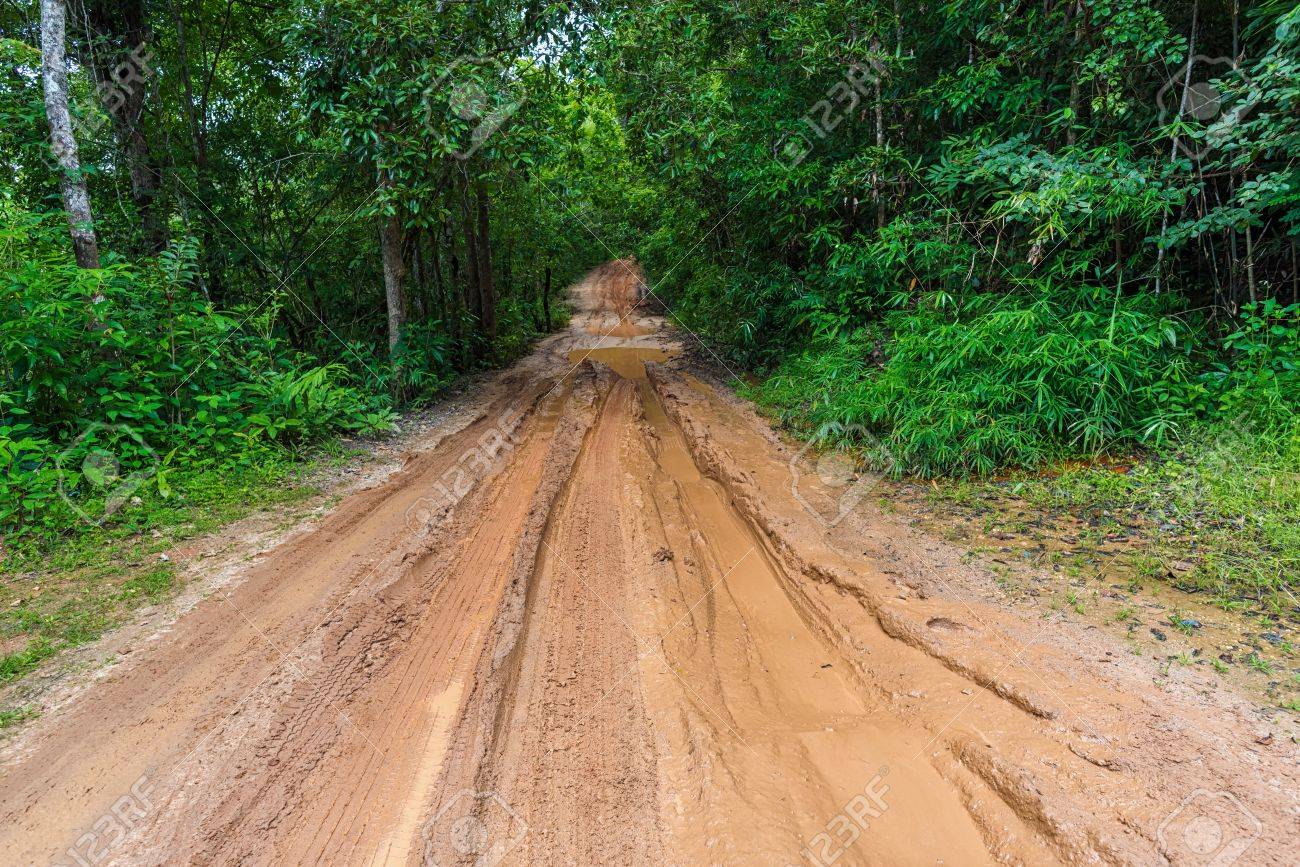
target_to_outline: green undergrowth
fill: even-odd
[[[945,491],[1002,491],[1047,510],[1119,515],[1142,526],[1152,575],[1213,596],[1223,604],[1300,613],[1294,585],[1300,558],[1300,306],[1269,302],[1244,307],[1235,330],[1210,339],[1203,324],[1166,314],[1155,298],[1082,293],[1052,299],[979,297],[962,302],[936,297],[895,310],[847,336],[820,340],[781,361],[765,379],[741,386],[742,392],[795,434],[828,447],[847,448],[872,467],[900,476],[956,478],[970,483],[942,486]],[[1107,458],[1136,455],[1120,473]]]
[[[1206,593],[1224,608],[1258,610],[1300,618],[1296,577],[1300,572],[1300,420],[1285,424],[1259,426],[1248,423],[1199,425],[1175,443],[1120,471],[1104,465],[1074,467],[1057,475],[1027,476],[1001,486],[1044,510],[1062,510],[1084,516],[1102,515],[1139,528],[1147,553],[1145,563],[1148,574],[1191,592]]]
[[[322,460],[342,460],[345,454],[333,444],[306,454],[267,449],[247,456],[247,461],[234,465],[174,469],[166,497],[154,486],[141,485],[138,494],[102,525],[85,525],[80,532],[27,533],[8,537],[0,572],[0,687],[27,676],[60,653],[95,640],[143,606],[167,600],[182,588],[180,574],[173,552],[186,541],[209,534],[256,511],[299,502],[316,492],[302,480],[305,469]],[[4,710],[0,722],[16,723],[27,717],[16,706]]]
[[[984,294],[960,300],[936,295],[886,315],[879,325],[819,343],[787,360],[749,395],[796,431],[835,443],[869,444],[881,468],[918,476],[988,474],[1006,466],[1034,466],[1070,455],[1103,453],[1134,442],[1162,443],[1188,412],[1180,400],[1190,378],[1191,360],[1187,344],[1188,325],[1164,312],[1153,298],[1084,291],[1020,299]]]

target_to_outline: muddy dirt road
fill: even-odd
[[[1043,612],[1030,616],[991,604],[987,581],[954,550],[881,511],[870,495],[870,477],[787,446],[689,353],[691,340],[637,310],[638,276],[613,262],[574,288],[573,326],[487,385],[468,424],[437,432],[388,480],[352,496],[263,556],[8,747],[0,790],[0,861],[17,864],[991,864],[1294,864],[1300,783],[1293,743],[1258,738],[1246,703],[1186,676],[1153,686],[1151,672],[1119,643]]]

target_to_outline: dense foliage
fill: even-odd
[[[229,315],[217,313],[189,287],[195,268],[193,243],[183,241],[143,263],[115,262],[95,270],[79,269],[68,254],[61,226],[0,202],[1,276],[0,357],[13,379],[0,397],[7,422],[0,430],[0,468],[6,480],[0,500],[0,524],[67,526],[79,508],[102,514],[103,504],[78,504],[77,491],[93,498],[122,467],[99,466],[96,456],[150,472],[152,488],[167,493],[168,468],[182,462],[190,469],[236,458],[247,460],[262,448],[331,430],[368,431],[389,427],[392,414],[385,403],[352,386],[356,378],[342,363],[325,363],[291,346],[271,328],[275,308],[238,309]]]
[[[36,3],[9,4],[0,11],[0,158],[10,179],[1,201],[0,525],[66,529],[82,505],[142,468],[149,479],[133,496],[162,496],[186,467],[230,465],[336,433],[385,430],[400,407],[434,394],[462,371],[507,361],[564,320],[559,290],[586,267],[635,249],[672,314],[731,364],[763,375],[750,393],[804,433],[880,442],[872,454],[901,473],[982,473],[1056,458],[1178,443],[1199,425],[1250,417],[1274,430],[1291,425],[1296,403],[1300,206],[1300,9],[1279,0],[1240,5],[1182,0],[1020,3],[658,0],[647,5],[525,3],[431,4],[417,0],[300,0],[265,4],[68,1],[68,97],[100,250],[99,268],[77,267],[61,218],[69,172],[51,158]]]
[[[714,3],[709,0],[665,0],[611,19],[600,58],[626,109],[635,154],[672,202],[641,253],[682,321],[741,364],[775,373],[754,395],[806,431],[881,438],[889,465],[911,473],[988,472],[1002,465],[1034,466],[1046,458],[1168,443],[1199,420],[1295,412],[1294,368],[1300,228],[1300,8],[1285,2],[1234,4],[1153,0],[1025,4],[974,0],[922,5],[885,2]]]
[[[163,4],[145,0],[67,2],[68,101],[100,254],[97,268],[77,267],[59,196],[65,172],[53,157],[43,95],[38,3],[9,4],[0,9],[0,161],[9,180],[0,192],[0,529],[44,535],[87,529],[105,519],[126,524],[146,504],[209,489],[209,470],[252,466],[334,435],[391,430],[399,409],[435,394],[464,371],[509,361],[568,317],[561,296],[568,281],[611,255],[582,226],[618,224],[602,237],[627,249],[649,188],[634,182],[612,96],[567,74],[573,46],[586,26],[562,7],[459,3],[443,9],[413,0]]]

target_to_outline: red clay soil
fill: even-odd
[[[690,339],[638,314],[639,269],[620,260],[576,286],[574,325],[486,387],[470,423],[411,455],[400,473],[343,501],[323,520],[288,539],[8,747],[0,794],[3,863],[392,864],[1229,864],[1295,864],[1300,785],[1293,743],[1258,741],[1244,700],[1187,682],[1162,689],[1119,642],[1041,611],[1032,617],[992,603],[984,577],[953,548],[875,509],[859,487],[833,474],[798,471],[808,460],[681,351]]]

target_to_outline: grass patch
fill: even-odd
[[[1300,614],[1293,580],[1300,571],[1300,421],[1260,428],[1249,424],[1206,426],[1196,429],[1178,445],[1118,473],[1114,467],[1089,466],[1070,469],[1056,477],[1023,477],[1010,483],[1010,491],[1043,509],[1067,511],[1087,517],[1107,516],[1140,527],[1145,547],[1134,564],[1143,575],[1172,584],[1186,591],[1210,593],[1225,608],[1255,607],[1269,614]]]
[[[4,710],[0,710],[0,731],[4,731],[38,715],[38,711],[30,706],[22,706]]]
[[[302,472],[317,459],[343,458],[335,447],[314,455],[312,460],[286,452],[265,452],[236,467],[173,471],[171,496],[165,498],[152,488],[103,527],[84,527],[74,534],[44,534],[9,540],[0,574],[0,685],[10,684],[32,673],[61,653],[94,640],[126,620],[136,609],[171,598],[180,588],[179,571],[167,552],[187,540],[211,533],[258,510],[301,501],[316,491],[300,482]],[[11,725],[25,717],[13,716]],[[15,708],[0,713],[17,714]]]

